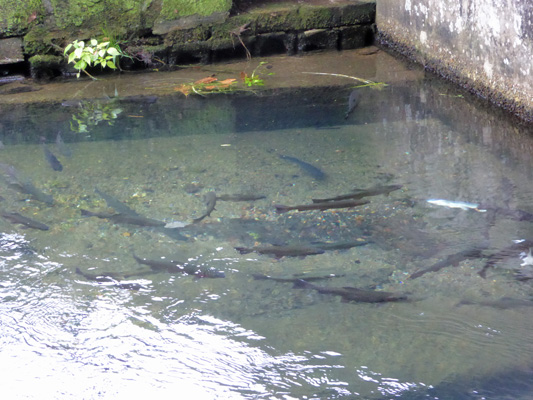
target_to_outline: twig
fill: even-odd
[[[321,75],[334,76],[338,77],[342,77],[356,80],[365,84],[375,84],[376,82],[371,81],[356,77],[342,74],[331,73],[311,72],[301,72],[305,74]]]

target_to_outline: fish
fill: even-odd
[[[99,282],[115,282],[120,280],[127,279],[133,277],[141,276],[154,273],[151,268],[135,271],[121,273],[108,271],[95,274],[95,273],[84,272],[79,269],[81,268],[76,268],[76,273],[82,276],[88,280]]]
[[[343,302],[353,302],[376,303],[387,302],[406,301],[408,300],[408,296],[404,294],[381,291],[368,290],[351,287],[334,287],[318,286],[310,283],[302,279],[299,279],[294,282],[293,288],[314,290],[322,294],[328,294],[342,297]]]
[[[104,199],[108,207],[114,209],[117,213],[134,216],[140,216],[137,212],[129,207],[125,204],[112,196],[106,193],[101,191],[96,187],[94,189],[95,193]]]
[[[348,100],[348,109],[346,113],[345,114],[344,119],[347,119],[349,116],[358,105],[360,103],[361,97],[359,90],[355,89],[350,94]]]
[[[106,286],[110,286],[117,287],[122,289],[135,290],[139,290],[145,288],[145,286],[139,283],[135,282],[121,282],[122,279],[125,279],[125,276],[118,273],[107,272],[99,274],[92,274],[87,272],[83,272],[80,268],[76,268],[76,273],[82,276],[86,279],[90,281],[94,281],[100,284],[106,284]],[[144,273],[153,273],[153,271],[149,270]]]
[[[319,203],[331,201],[336,201],[348,199],[360,199],[366,197],[375,196],[383,194],[387,195],[392,192],[400,189],[404,186],[400,185],[387,185],[383,186],[377,186],[373,188],[365,189],[354,189],[354,192],[343,195],[328,198],[320,199],[312,199],[312,203]]]
[[[276,212],[283,213],[292,210],[304,211],[313,210],[325,210],[329,209],[350,208],[363,205],[369,203],[369,201],[363,200],[341,200],[337,201],[329,201],[320,203],[316,203],[304,205],[289,206],[285,205],[275,205]]]
[[[427,268],[417,271],[410,275],[409,279],[415,279],[429,272],[436,272],[442,269],[451,265],[456,266],[461,262],[467,259],[483,258],[482,250],[485,248],[481,247],[476,247],[476,248],[464,250],[447,256],[445,259],[438,262]]]
[[[0,214],[2,217],[14,224],[20,224],[30,228],[42,230],[44,231],[49,230],[49,227],[43,223],[34,220],[27,217],[23,216],[18,213],[12,213],[4,211],[1,211]]]
[[[495,308],[500,309],[509,309],[521,307],[533,307],[533,301],[530,300],[516,299],[508,297],[503,297],[497,300],[479,301],[462,300],[455,306],[457,307],[465,305],[471,305],[486,306]]]
[[[234,247],[240,254],[248,254],[252,252],[255,252],[259,254],[274,255],[275,258],[290,257],[300,257],[310,255],[324,254],[325,250],[317,247],[305,245],[293,245],[291,246],[255,246],[250,248],[244,247]]]
[[[12,188],[24,194],[28,194],[34,199],[49,205],[52,205],[54,201],[53,196],[46,194],[34,186],[32,182],[29,180],[21,178],[20,173],[16,170],[14,166],[8,164],[0,163],[0,169],[2,172],[3,177],[7,184]]]
[[[64,156],[69,158],[72,156],[72,152],[70,148],[65,144],[62,138],[61,133],[58,132],[57,136],[56,137],[56,142],[55,140],[57,150]]]
[[[486,273],[488,269],[495,266],[499,263],[511,259],[516,258],[517,262],[522,260],[520,257],[521,253],[529,250],[533,245],[533,240],[525,240],[518,242],[511,245],[489,256],[487,261],[480,271],[478,273],[482,278],[486,278]],[[516,269],[520,269],[518,263]]]
[[[474,210],[480,212],[485,212],[486,210],[478,208],[481,206],[479,204],[460,201],[455,201],[440,199],[428,199],[427,202],[434,205],[450,208],[458,208],[464,210]]]
[[[217,197],[215,192],[213,191],[209,191],[211,192],[207,192],[204,196],[204,201],[206,205],[206,211],[201,217],[194,219],[193,218],[193,223],[197,223],[201,221],[205,218],[210,215],[215,208]]]
[[[520,221],[524,221],[533,222],[533,214],[529,212],[523,210],[517,209],[513,209],[497,207],[485,205],[481,205],[480,207],[486,210],[496,216],[507,218],[511,220]]]
[[[271,280],[277,282],[290,283],[294,283],[295,281],[305,279],[306,282],[329,279],[333,278],[342,277],[346,275],[330,274],[322,276],[306,276],[305,278],[301,276],[297,277],[288,278],[284,278],[274,277],[262,274],[252,274],[252,277],[256,280]]]
[[[208,268],[178,261],[149,260],[144,258],[141,258],[132,253],[133,258],[140,264],[147,265],[155,272],[159,272],[180,273],[194,276],[200,278],[224,278],[226,274],[222,271],[220,271],[213,268]]]
[[[80,209],[82,216],[97,217],[103,219],[107,219],[115,223],[121,223],[134,225],[146,227],[164,227],[166,224],[166,222],[148,218],[141,216],[130,215],[119,213],[112,214],[106,213],[92,212],[84,209]]]
[[[355,247],[367,245],[372,242],[368,241],[360,240],[362,241],[355,240],[357,241],[350,241],[333,243],[317,242],[313,242],[312,245],[323,250],[343,250]]]
[[[217,195],[216,198],[217,200],[224,201],[238,202],[243,201],[253,201],[266,198],[267,197],[263,195],[249,194],[224,194],[220,195]]]
[[[326,174],[322,170],[311,164],[294,157],[280,154],[279,157],[284,160],[291,162],[297,165],[306,173],[312,177],[317,180],[323,180],[326,178]]]
[[[45,158],[51,167],[54,171],[62,171],[63,167],[59,160],[57,158],[50,150],[46,144],[42,144],[42,147],[44,152]]]

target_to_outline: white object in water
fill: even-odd
[[[533,259],[532,250],[530,247],[528,253],[522,260],[523,262],[519,265],[524,266],[532,266],[533,264]]]
[[[458,208],[463,210],[467,210],[471,209],[480,212],[484,212],[487,210],[479,209],[479,204],[465,202],[459,201],[455,201],[440,199],[428,199],[427,202],[434,205],[446,207],[451,208]]]
[[[174,221],[167,223],[164,227],[164,228],[171,229],[181,228],[189,225],[190,224],[180,221]]]

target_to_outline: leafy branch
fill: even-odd
[[[126,56],[121,50],[119,46],[108,41],[100,43],[95,39],[91,39],[88,43],[81,41],[75,40],[71,43],[67,45],[64,51],[64,56],[72,49],[73,49],[68,56],[68,63],[74,63],[74,68],[78,70],[77,77],[79,78],[82,71],[94,80],[97,80],[86,70],[88,67],[100,65],[103,68],[117,69],[117,57]]]

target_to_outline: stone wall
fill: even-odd
[[[484,0],[378,0],[376,20],[379,41],[423,64],[428,68],[528,120],[533,120],[533,85],[531,59],[533,52],[533,2],[529,0],[508,0],[504,1]]]
[[[122,64],[122,68],[163,68],[194,63],[206,63],[234,57],[259,56],[284,53],[290,55],[300,52],[323,49],[351,49],[366,46],[372,42],[375,17],[375,0],[317,0],[309,2],[293,1],[257,1],[245,12],[234,12],[232,0],[103,0],[94,2],[86,0],[0,0],[0,65],[0,75],[10,73],[12,64],[30,62],[33,78],[46,78],[70,73],[63,55],[63,48],[74,39],[80,40],[112,38],[119,43],[123,51],[132,56]]]

